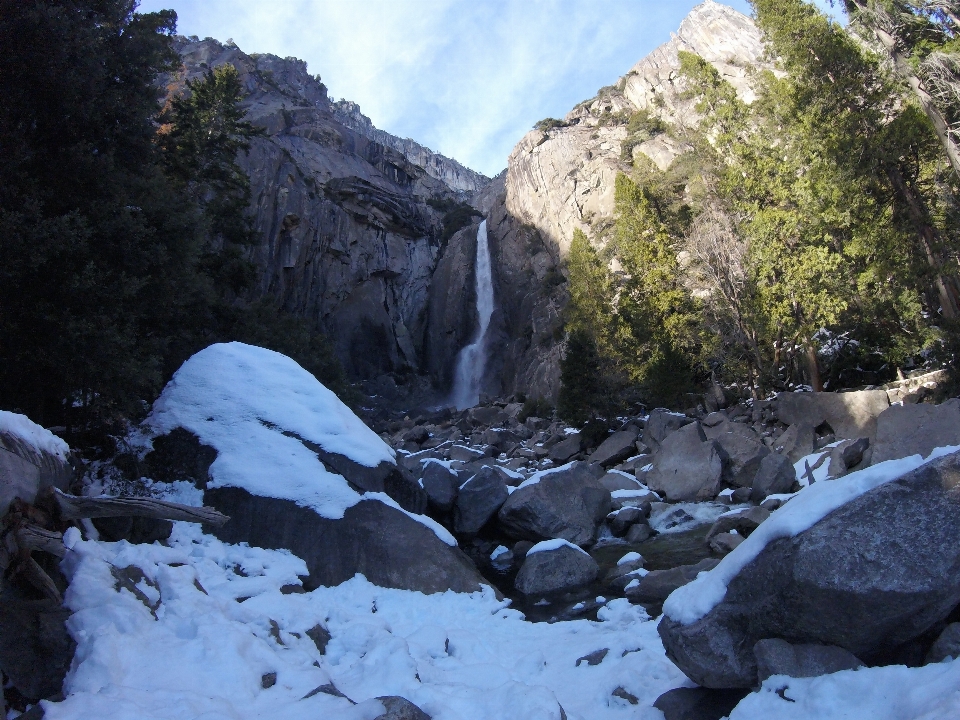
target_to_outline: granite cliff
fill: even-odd
[[[599,243],[613,216],[614,179],[643,155],[664,170],[684,149],[681,141],[661,128],[696,124],[696,112],[684,98],[678,51],[690,51],[710,61],[746,102],[753,101],[752,74],[765,64],[762,36],[749,18],[712,0],[707,0],[692,11],[669,41],[638,62],[619,81],[571,110],[563,119],[540,123],[522,138],[509,157],[508,169],[492,180],[409,139],[399,138],[376,128],[354,102],[329,100],[325,87],[298,59],[246,54],[234,45],[193,38],[179,40],[184,72],[167,80],[171,92],[216,65],[229,62],[238,68],[246,91],[247,119],[266,131],[240,160],[251,176],[253,221],[260,239],[253,256],[262,272],[259,293],[277,298],[287,311],[315,319],[332,337],[339,355],[353,379],[372,379],[410,371],[428,377],[439,392],[449,389],[456,353],[469,341],[475,326],[473,278],[477,223],[487,217],[497,306],[488,334],[489,355],[483,390],[495,395],[525,394],[555,399],[559,388],[560,345],[563,335],[562,309],[566,301],[563,261],[575,228],[582,228]],[[660,130],[639,134],[628,128],[628,119],[642,110]],[[465,202],[476,211],[471,223],[463,214]]]

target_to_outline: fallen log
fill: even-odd
[[[15,536],[18,547],[28,551],[38,550],[46,552],[60,558],[64,558],[66,549],[63,544],[63,537],[61,533],[47,530],[31,524],[26,524],[16,530]]]
[[[221,527],[230,518],[210,507],[196,507],[150,498],[118,497],[86,497],[76,496],[54,489],[54,498],[63,520],[74,520],[84,518],[95,518],[133,516],[165,520],[176,520],[203,523]]]

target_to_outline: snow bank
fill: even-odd
[[[569,547],[582,553],[589,556],[587,552],[581,548],[563,539],[553,539],[542,541],[536,544],[527,551],[526,555],[529,555],[541,552],[546,552],[556,550],[562,547]]]
[[[169,547],[75,541],[64,567],[72,579],[65,601],[74,613],[68,627],[78,643],[74,664],[64,686],[66,699],[59,703],[43,702],[47,720],[186,720],[194,718],[308,720],[318,718],[373,719],[371,698],[400,694],[418,705],[435,720],[483,720],[520,717],[529,720],[559,720],[561,704],[570,720],[612,720],[636,717],[637,707],[611,694],[619,687],[638,698],[641,708],[649,708],[659,695],[688,681],[665,657],[655,627],[641,607],[616,599],[598,612],[600,620],[531,624],[488,589],[471,594],[444,593],[432,594],[376,587],[360,576],[333,588],[322,587],[309,593],[284,595],[278,589],[307,571],[302,561],[288,553],[224,544],[190,524],[176,523]],[[137,587],[156,607],[156,619],[134,592],[116,588],[110,568],[140,567],[146,577]],[[322,656],[305,632],[319,623],[333,636]],[[360,706],[322,692],[304,700],[311,691],[330,682]],[[576,664],[576,659],[605,648],[610,651],[600,665]],[[276,672],[276,685],[263,690],[261,677]]]
[[[30,420],[26,415],[0,410],[0,433],[6,433],[16,438],[24,444],[39,452],[45,452],[66,461],[70,451],[67,443],[46,429]]]
[[[663,612],[673,620],[688,625],[702,618],[724,599],[728,583],[771,542],[779,538],[792,537],[810,528],[831,512],[872,489],[900,477],[934,459],[960,450],[960,447],[938,448],[925,460],[919,455],[883,462],[832,481],[818,482],[802,490],[788,503],[776,511],[712,570],[700,573],[694,581],[674,591],[664,603]]]
[[[781,720],[944,720],[960,719],[960,660],[921,667],[889,666],[845,671],[814,678],[793,679],[782,676],[774,676],[765,681],[760,691],[746,696],[729,716],[729,720],[759,720],[770,718]]]
[[[383,462],[395,463],[395,452],[329,390],[290,358],[272,351],[235,342],[209,346],[186,361],[163,391],[145,424],[160,435],[181,426],[198,436],[202,442],[215,448],[220,453],[210,469],[212,487],[239,487],[259,496],[290,500],[330,519],[338,519],[361,498],[340,475],[329,473],[306,443],[312,443],[331,453],[340,454],[363,466],[374,467]]]

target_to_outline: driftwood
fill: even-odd
[[[121,498],[104,497],[92,498],[71,495],[55,489],[54,498],[59,508],[62,520],[74,520],[82,518],[95,518],[133,516],[158,519],[197,522],[220,526],[228,521],[229,517],[209,507],[194,507],[156,499],[127,497]]]
[[[15,534],[16,542],[20,549],[30,551],[37,550],[46,552],[60,558],[64,558],[66,549],[63,544],[63,537],[61,533],[47,530],[31,524],[26,524],[16,530]]]

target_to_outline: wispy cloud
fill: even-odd
[[[141,12],[172,6],[178,13],[181,33],[234,40],[245,52],[265,52],[307,60],[311,72],[321,75],[332,96],[355,100],[378,127],[404,137],[409,137],[490,176],[501,171],[514,144],[539,118],[564,115],[572,106],[618,78],[649,51],[666,41],[697,0],[375,0],[142,0]],[[729,0],[729,4],[742,12],[750,12],[746,0]]]

